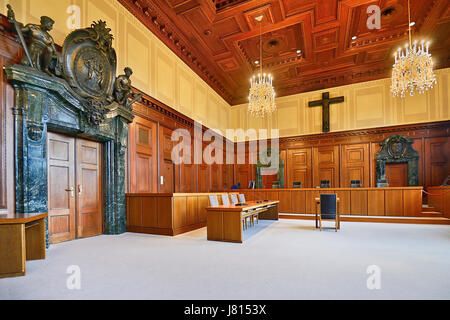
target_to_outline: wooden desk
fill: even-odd
[[[245,216],[256,210],[261,210],[259,217],[260,220],[279,220],[279,211],[278,207],[279,201],[270,201],[268,202],[263,202],[259,204],[255,202],[247,202],[248,206],[222,205],[215,207],[207,207],[207,240],[243,243],[243,232],[242,221]]]
[[[316,229],[319,228],[318,223],[318,213],[320,210],[320,198],[315,198],[316,206],[315,215]],[[340,200],[341,199],[337,198],[337,214],[336,212],[338,219],[338,226],[340,230],[340,221],[339,206]]]
[[[26,274],[26,261],[45,259],[46,252],[45,229],[45,220],[47,213],[42,214],[0,214],[0,278],[23,276]]]

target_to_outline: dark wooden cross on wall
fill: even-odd
[[[322,94],[322,100],[315,101],[309,102],[309,107],[314,107],[321,106],[323,107],[322,112],[323,123],[322,127],[323,127],[322,131],[325,133],[330,132],[330,105],[333,104],[340,103],[344,102],[344,96],[330,99],[330,95],[329,92],[327,92]]]

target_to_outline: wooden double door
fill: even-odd
[[[51,243],[55,243],[102,234],[103,230],[102,203],[101,156],[101,144],[95,142],[48,132],[47,144],[48,170],[48,203],[49,235]]]

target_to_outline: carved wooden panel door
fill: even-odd
[[[130,125],[129,134],[129,148],[130,187],[130,193],[156,193],[158,177],[157,172],[157,132],[156,123],[144,119],[139,117],[136,117],[134,122]]]
[[[159,134],[160,148],[160,170],[159,193],[172,193],[175,191],[174,186],[174,165],[172,161],[172,153],[173,143],[171,139],[172,134],[172,130],[164,127],[160,126]]]
[[[342,146],[342,172],[341,187],[347,188],[351,186],[351,180],[360,180],[362,187],[370,187],[370,169],[369,148],[369,144],[354,144],[352,145],[346,145]]]
[[[48,220],[50,243],[56,243],[75,239],[75,225],[76,227],[75,205],[75,139],[73,138],[49,132],[47,140],[48,150],[47,155],[48,159]]]
[[[303,149],[289,150],[288,153],[288,161],[287,165],[288,175],[288,188],[293,188],[294,182],[301,182],[303,188],[312,188],[312,161],[311,148],[307,148]]]
[[[77,174],[77,186],[76,190],[77,196],[77,237],[82,238],[101,234],[103,229],[102,204],[101,162],[101,145],[95,142],[78,139],[76,142],[77,148],[76,159],[77,166],[76,170]]]
[[[321,180],[326,180],[330,181],[332,188],[336,188],[340,186],[339,177],[339,167],[340,163],[339,154],[339,146],[325,146],[323,147],[317,147],[313,148],[313,187],[320,186]]]

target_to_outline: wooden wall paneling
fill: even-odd
[[[280,150],[280,158],[284,163],[284,187],[287,188],[289,187],[287,179],[288,179],[288,170],[287,166],[288,154],[287,150]]]
[[[142,226],[152,228],[157,228],[158,226],[158,202],[156,198],[142,198]]]
[[[210,174],[211,166],[204,164],[200,165],[197,165],[198,171],[197,182],[198,180],[198,188],[197,192],[204,193],[210,192],[209,191],[211,182],[210,181]]]
[[[139,198],[129,197],[131,198],[127,198],[127,226],[133,227],[137,227],[142,225],[142,200],[143,199]]]
[[[279,192],[277,191],[267,191],[267,200],[269,200],[278,201],[279,199]]]
[[[130,126],[129,134],[130,168],[130,192],[135,193],[146,193],[144,192],[154,193],[158,191],[158,178],[157,174],[158,170],[157,144],[157,125],[153,122],[137,116],[134,121]]]
[[[351,202],[351,208],[350,213],[351,215],[355,215],[364,216],[368,214],[368,191],[364,190],[351,190],[350,200]]]
[[[192,225],[198,223],[199,223],[198,208],[197,200],[197,196],[190,196],[188,197],[187,198],[187,204],[186,221],[186,225]]]
[[[406,163],[389,163],[387,164],[386,165],[386,179],[389,183],[389,187],[404,187],[408,186],[408,164]]]
[[[404,216],[403,194],[402,190],[385,190],[385,215],[388,216]]]
[[[302,188],[313,188],[312,181],[312,148],[305,148],[303,149],[296,149],[287,151],[287,168],[284,168],[287,172],[286,188],[292,188],[294,182],[302,182]]]
[[[279,202],[280,200],[279,208],[280,212],[285,213],[292,213],[292,202],[291,191],[289,191],[279,190]]]
[[[157,227],[163,229],[173,228],[172,227],[173,222],[172,219],[173,205],[174,205],[171,197],[158,197],[157,200]]]
[[[422,192],[419,190],[403,190],[403,208],[404,216],[411,217],[417,217],[421,216],[422,210],[422,203],[423,201],[422,196]]]
[[[223,169],[224,165],[220,164],[213,164],[212,163],[210,172],[211,174],[211,185],[209,190],[212,192],[215,192],[219,190],[224,189],[223,186]]]
[[[175,192],[175,167],[172,161],[172,151],[174,144],[171,139],[172,135],[172,130],[163,126],[159,126],[159,169],[158,190],[161,193],[171,193]]]
[[[306,192],[304,191],[291,191],[291,197],[292,213],[303,214],[307,213],[306,212]]]
[[[198,196],[197,200],[197,204],[198,216],[199,223],[206,223],[207,221],[207,213],[206,209],[209,205],[209,197],[207,196]]]
[[[413,147],[419,154],[419,161],[418,166],[419,166],[418,170],[419,186],[424,186],[425,184],[424,178],[425,160],[425,151],[424,144],[425,140],[422,138],[418,138],[420,139],[413,139]]]
[[[352,180],[360,180],[363,187],[370,187],[370,167],[369,144],[364,144],[342,145],[342,159],[341,180],[340,187],[345,188],[350,187]]]
[[[319,190],[307,190],[306,193],[306,205],[305,209],[307,214],[314,214],[316,211],[316,206],[315,199],[319,197]]]
[[[180,175],[180,192],[183,193],[197,192],[198,186],[197,167],[194,163],[194,145],[193,141],[189,140],[188,137],[183,137],[183,143],[185,143],[187,147],[190,143],[191,149],[191,163],[182,163],[179,165]],[[191,135],[192,137],[192,132]]]
[[[239,194],[244,194],[245,198],[247,202],[250,201],[255,201],[255,191],[251,190],[246,190],[244,191],[238,190],[239,192]]]
[[[177,229],[181,228],[187,224],[187,197],[174,197],[173,200],[173,229]]]
[[[351,212],[351,191],[343,190],[338,190],[340,191],[336,191],[337,196],[340,200],[339,205],[339,213],[342,215],[349,215]]]
[[[313,187],[321,186],[320,185],[321,180],[329,180],[332,188],[336,188],[340,186],[339,171],[340,164],[339,155],[339,146],[335,146],[313,147]]]
[[[6,74],[2,71],[0,74],[0,214],[8,212],[10,213],[15,212],[15,204],[14,187],[14,119],[12,109],[15,104],[15,92],[13,88],[6,79]],[[22,54],[22,48],[18,42],[6,36],[0,35],[0,69],[9,64],[14,64],[19,62]]]
[[[371,190],[369,191],[368,192],[368,215],[371,216],[385,216],[385,191],[383,190]]]
[[[263,191],[255,190],[254,195],[254,199],[255,201],[259,201],[268,200],[267,197],[267,191]]]
[[[439,137],[437,138],[429,138],[425,139],[425,161],[426,179],[425,183],[426,187],[431,186],[440,186],[448,175],[450,175],[450,146],[449,137]]]

